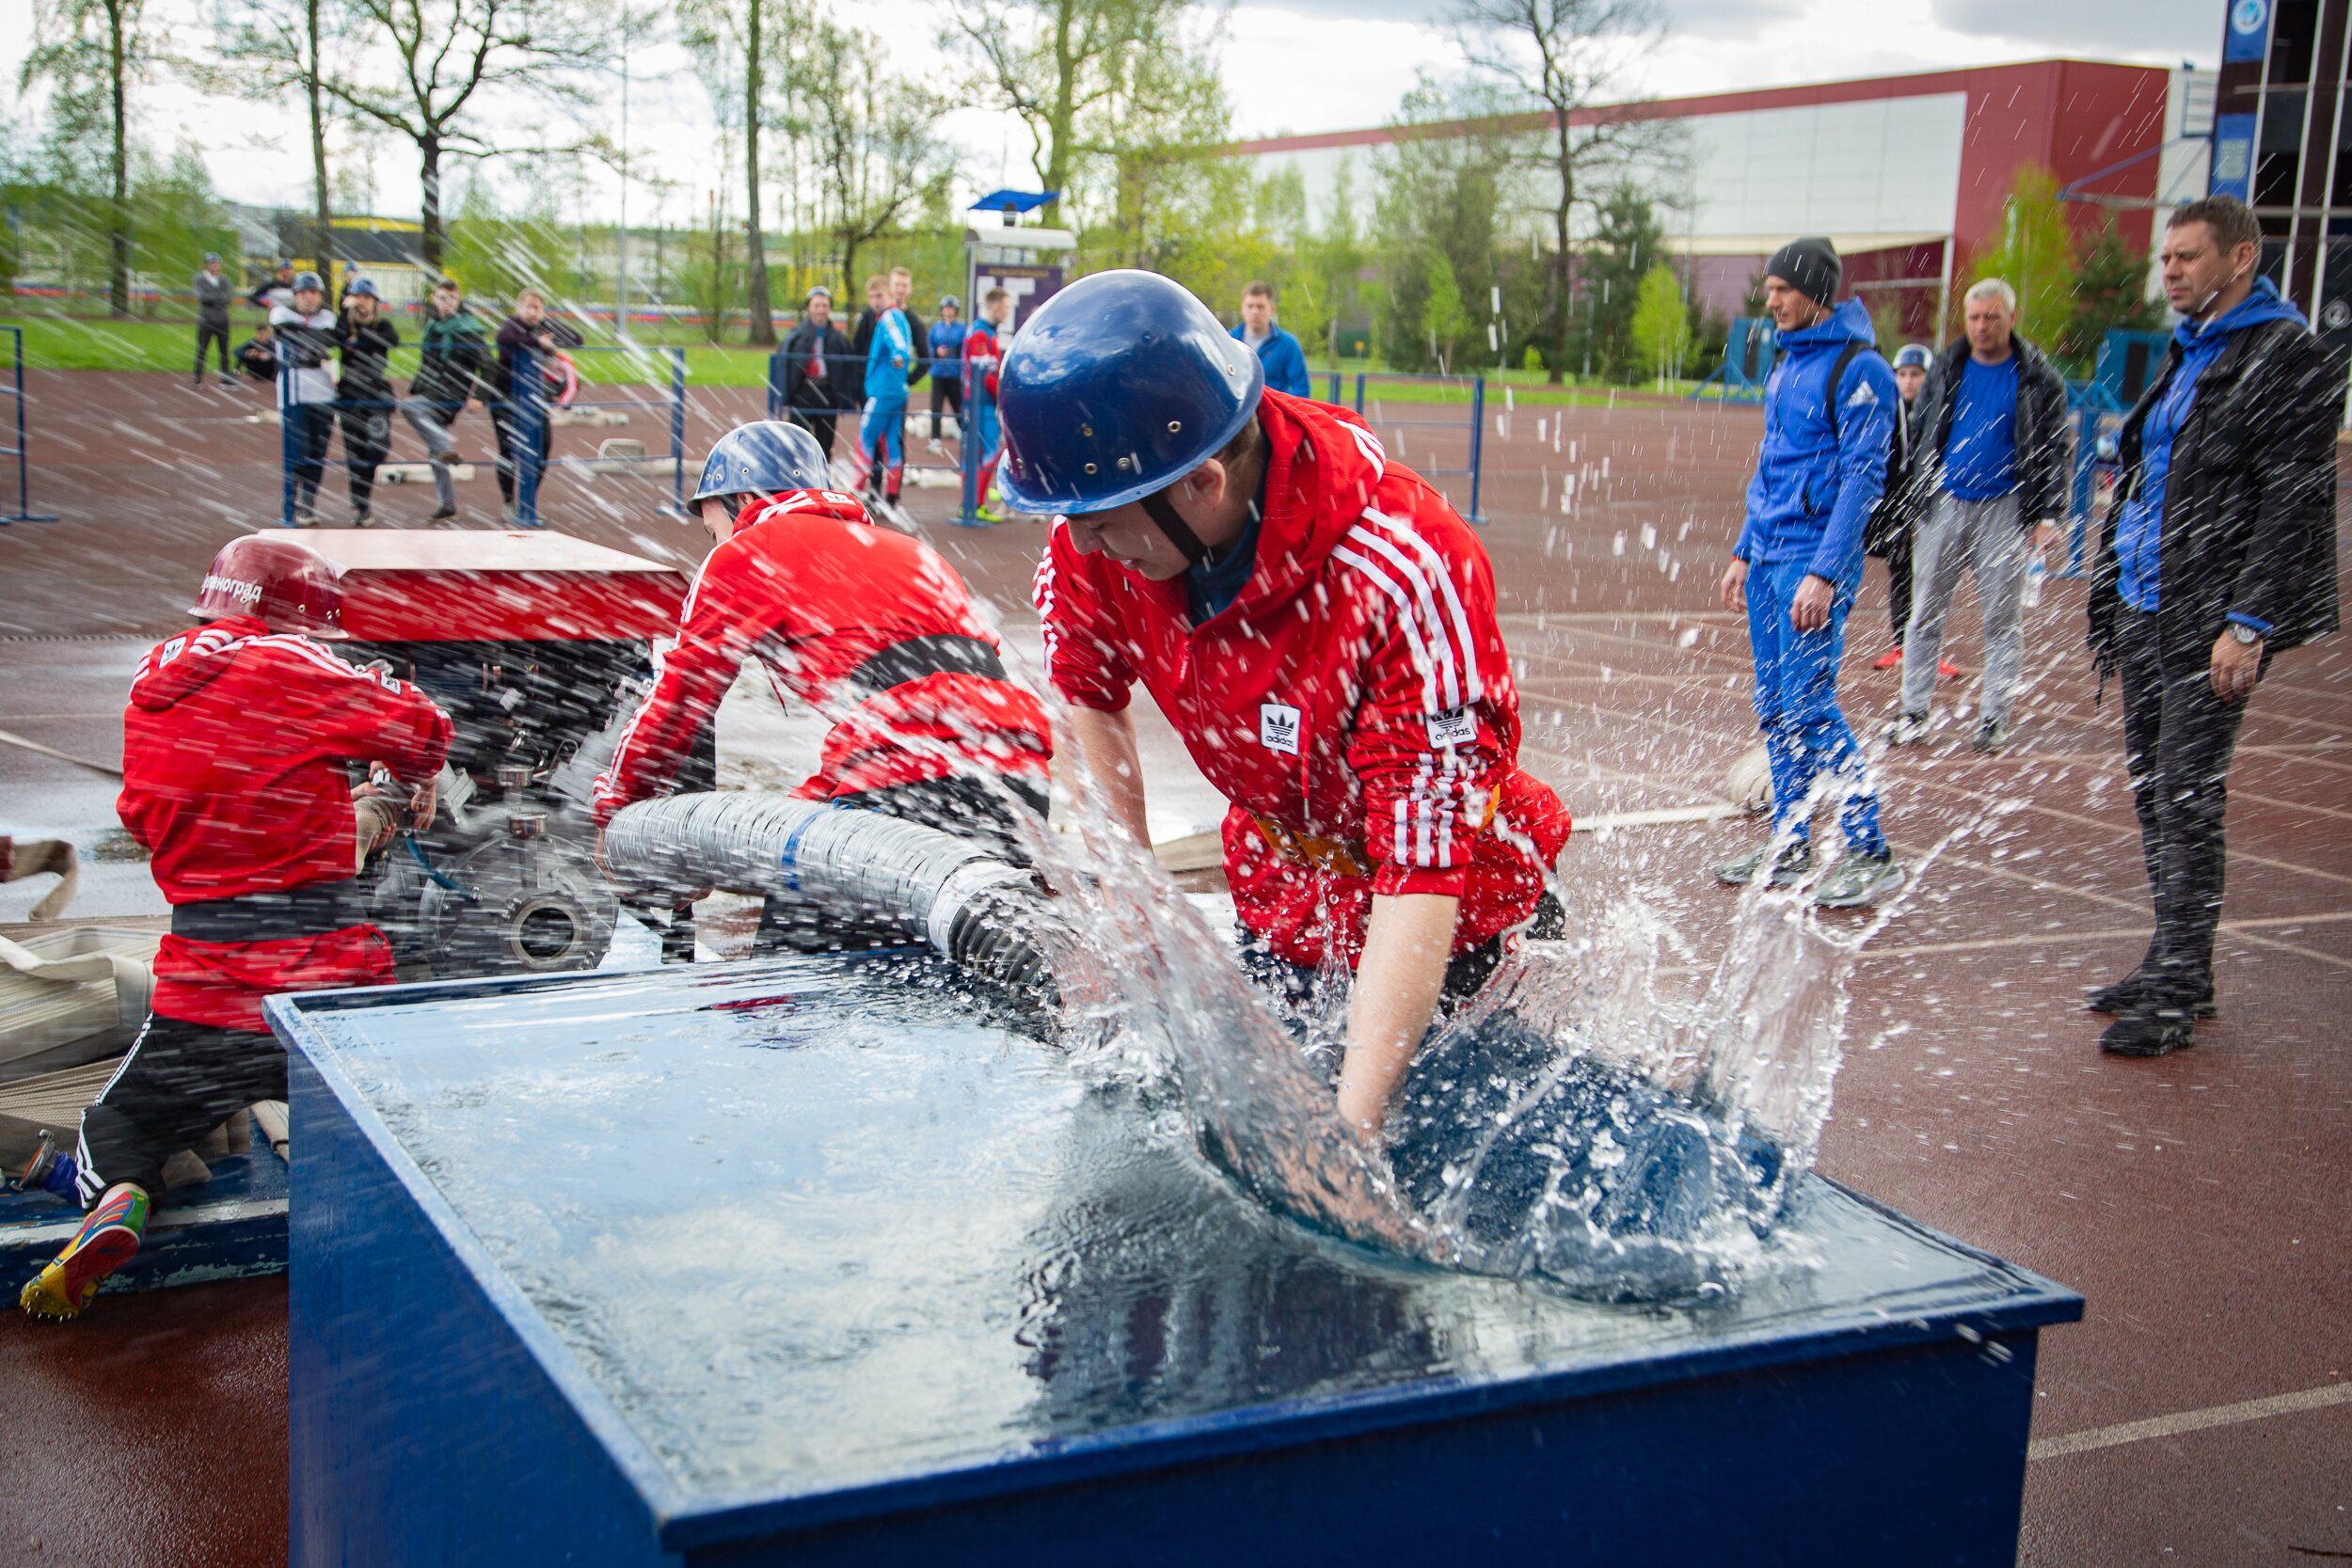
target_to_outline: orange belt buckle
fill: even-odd
[[[1316,868],[1337,876],[1361,878],[1371,876],[1367,854],[1359,842],[1298,833],[1269,818],[1253,815],[1253,821],[1264,841],[1277,856],[1293,864]]]

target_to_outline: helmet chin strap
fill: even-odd
[[[1168,488],[1145,495],[1139,503],[1153,522],[1184,557],[1188,565],[1197,565],[1208,556],[1209,548],[1177,512],[1168,498]]]

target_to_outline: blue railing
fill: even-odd
[[[1383,372],[1357,372],[1353,377],[1353,411],[1373,423],[1365,412],[1368,385],[1377,383],[1435,383],[1469,388],[1468,458],[1465,467],[1433,467],[1407,461],[1407,466],[1424,478],[1467,477],[1470,482],[1469,503],[1463,514],[1468,521],[1482,526],[1486,520],[1481,510],[1485,394],[1484,375],[1460,376]],[[1377,424],[1392,428],[1462,429],[1460,419],[1395,419],[1382,414]],[[1351,406],[1342,401],[1343,373],[1335,370],[1327,373],[1329,395],[1326,401],[1340,406]]]
[[[0,388],[0,392],[14,399],[15,445],[0,448],[0,457],[13,457],[17,467],[19,498],[14,513],[0,515],[0,527],[11,523],[58,520],[57,515],[36,515],[29,511],[29,458],[27,451],[26,400],[24,386],[24,329],[11,325],[0,325],[0,332],[8,333],[12,341],[11,349],[12,382]]]
[[[2108,386],[2096,380],[2068,383],[2068,405],[2075,416],[2076,427],[2069,525],[2069,555],[2065,577],[2083,576],[2089,522],[2099,471],[2112,471],[2115,466],[2098,457],[2097,444],[2106,420],[2120,420],[2126,411]]]

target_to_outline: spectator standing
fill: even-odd
[[[479,408],[489,394],[486,382],[492,362],[487,329],[465,304],[461,288],[453,278],[437,279],[428,298],[418,371],[399,409],[427,448],[437,496],[433,522],[455,517],[457,511],[452,464],[457,460],[451,429],[468,407]]]
[[[903,473],[903,429],[909,388],[916,362],[911,325],[903,310],[887,306],[876,321],[863,379],[866,394],[860,429],[856,485],[863,495],[879,486],[886,503],[895,506],[898,501]]]
[[[2100,1041],[2108,1053],[2154,1057],[2193,1044],[2194,1021],[2214,1011],[2214,942],[2224,890],[2226,780],[2245,706],[2274,656],[2337,629],[2336,433],[2344,404],[2344,368],[2266,278],[2257,278],[2262,231],[2250,208],[2230,197],[2207,197],[2174,210],[2160,255],[2165,291],[2181,319],[2162,369],[2126,420],[2121,437],[2121,476],[2092,571],[2089,636],[2101,675],[2121,674],[2126,769],[2134,792],[2154,912],[2154,934],[2137,969],[2087,998],[2091,1010],[2118,1015]]]
[[[926,323],[911,307],[914,280],[912,271],[903,265],[893,268],[888,277],[890,301],[905,317],[914,351],[908,370],[908,381],[911,388],[920,380],[926,368],[925,355],[928,343],[928,328]]]
[[[1836,687],[1847,622],[1861,575],[1863,526],[1882,493],[1899,395],[1861,302],[1836,304],[1843,265],[1828,239],[1809,236],[1788,243],[1769,261],[1764,290],[1783,354],[1766,381],[1766,432],[1747,495],[1745,524],[1718,586],[1725,609],[1746,611],[1755,664],[1755,705],[1772,767],[1773,840],[1714,871],[1719,880],[1737,885],[1766,877],[1775,884],[1799,881],[1811,872],[1810,820],[1817,784],[1827,777],[1841,790],[1845,853],[1814,895],[1825,908],[1872,905],[1899,889],[1905,877],[1881,830],[1877,797],[1857,742],[1837,704]]]
[[[940,320],[929,328],[927,342],[929,347],[930,430],[928,451],[935,454],[941,451],[942,408],[953,409],[958,419],[960,431],[964,421],[962,351],[968,329],[960,319],[960,301],[952,294],[943,296],[939,303]]]
[[[969,411],[969,428],[965,439],[980,442],[975,497],[977,515],[990,522],[1001,520],[989,502],[1002,444],[998,409],[999,370],[1011,311],[1011,295],[1002,288],[992,288],[979,303],[978,315],[965,339],[963,353],[966,381],[964,407]]]
[[[1872,664],[1873,671],[1899,670],[1912,600],[1912,572],[1915,497],[1910,488],[1917,436],[1918,396],[1933,354],[1925,344],[1911,343],[1899,351],[1892,363],[1902,404],[1902,416],[1896,423],[1894,443],[1890,446],[1886,484],[1865,534],[1866,553],[1887,562],[1889,588],[1890,648]],[[1947,676],[1958,673],[1947,663],[1940,672]]]
[[[383,315],[380,297],[373,282],[363,277],[350,282],[338,325],[342,370],[338,389],[354,527],[367,527],[372,518],[373,489],[376,471],[389,453],[391,417],[396,400],[388,371],[389,352],[400,342],[396,326]],[[447,436],[441,436],[441,446],[428,448],[436,452],[446,448]]]
[[[257,380],[274,384],[278,372],[278,344],[274,328],[267,320],[257,325],[253,336],[236,351],[237,361],[246,372]]]
[[[268,314],[281,306],[293,306],[297,275],[291,261],[282,259],[275,264],[271,277],[254,289],[247,296],[247,302]],[[316,273],[304,275],[316,277]]]
[[[192,388],[201,388],[207,349],[216,343],[222,387],[233,388],[237,385],[230,360],[230,311],[235,289],[223,273],[220,255],[207,252],[202,268],[191,280],[198,310],[197,344]]]
[[[2054,542],[2068,490],[2066,394],[2063,381],[2038,349],[2015,334],[2015,292],[2003,280],[1989,277],[1972,286],[1965,296],[1965,334],[1931,365],[1920,398],[1916,490],[1927,501],[1915,539],[1915,594],[1905,636],[1900,711],[1888,736],[1896,745],[1917,744],[1927,736],[1948,608],[1963,566],[1976,575],[1983,618],[1986,651],[1981,712],[1971,745],[1980,752],[1997,752],[2007,745],[2023,660],[2022,598],[2029,558]]]
[[[850,333],[853,364],[844,388],[845,407],[862,407],[865,400],[864,378],[865,365],[869,355],[874,332],[882,313],[890,309],[889,288],[886,274],[868,277],[865,286],[866,304]]]
[[[337,318],[324,308],[325,287],[316,273],[304,272],[293,277],[287,304],[272,307],[269,321],[278,343],[278,411],[294,452],[294,520],[299,527],[316,524],[315,500],[335,423],[336,386],[326,361],[338,346]]]
[[[548,315],[544,294],[535,288],[526,288],[517,294],[513,314],[502,323],[497,334],[496,390],[499,398],[492,421],[499,456],[497,473],[503,504],[511,511],[516,494],[516,467],[524,450],[525,406],[537,406],[536,437],[531,448],[534,464],[543,469],[549,451],[551,425],[546,405],[545,367],[538,359],[581,344],[581,335],[568,325]],[[539,386],[517,384],[516,373],[528,358],[532,372],[543,377]]]
[[[828,463],[832,460],[839,412],[855,405],[847,401],[847,389],[862,382],[862,367],[852,371],[852,344],[831,320],[832,294],[820,286],[810,290],[801,320],[785,341],[783,401],[790,420],[813,435]]]
[[[1287,395],[1300,397],[1311,395],[1305,356],[1297,339],[1278,324],[1275,313],[1276,300],[1274,286],[1264,280],[1252,280],[1246,285],[1241,305],[1242,323],[1232,329],[1231,336],[1252,348],[1261,357],[1267,386]]]

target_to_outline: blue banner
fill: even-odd
[[[2228,0],[2222,58],[2224,62],[2250,61],[2259,62],[2265,59],[2272,17],[2272,0]]]
[[[2208,194],[2232,196],[2250,204],[2256,116],[2250,114],[2217,115],[2214,124]]]

